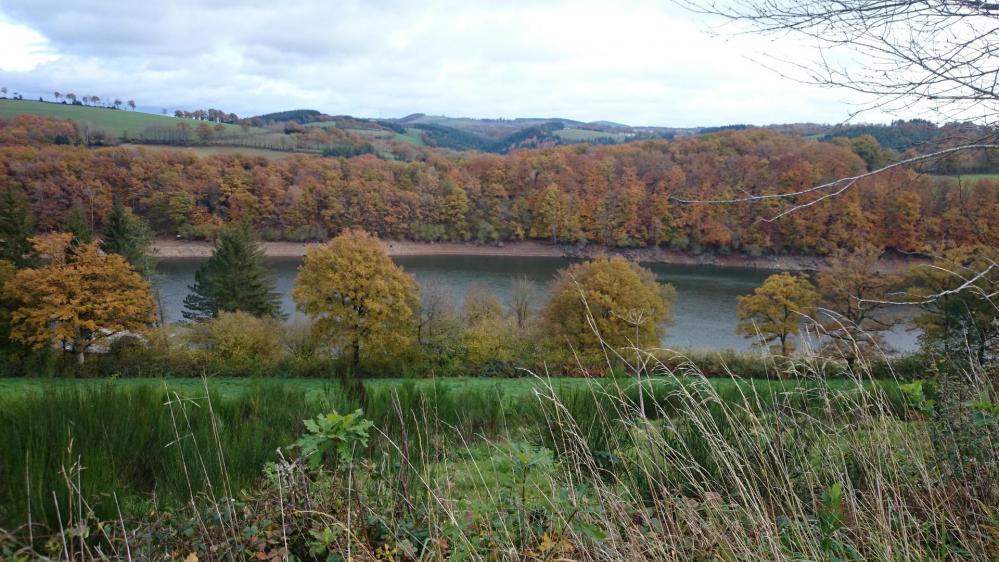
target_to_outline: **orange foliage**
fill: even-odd
[[[865,170],[867,164],[848,147],[755,129],[666,141],[646,141],[613,146],[570,146],[517,151],[505,156],[467,153],[451,158],[428,150],[418,162],[387,161],[371,155],[343,158],[296,155],[275,161],[244,155],[195,156],[190,153],[129,148],[88,149],[80,147],[32,146],[27,141],[0,148],[0,185],[22,187],[29,198],[40,229],[55,229],[76,204],[93,211],[99,229],[117,197],[148,218],[158,233],[209,237],[220,224],[233,220],[252,221],[264,239],[325,240],[349,228],[360,228],[384,238],[496,242],[531,237],[564,243],[593,243],[620,247],[665,246],[679,250],[826,254],[871,243],[902,251],[996,241],[998,189],[993,181],[971,186],[936,181],[907,170],[894,170],[859,183],[851,191],[771,223],[758,220],[786,209],[790,203],[782,200],[728,205],[683,204],[678,199],[718,199],[800,189]]]

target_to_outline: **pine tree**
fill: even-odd
[[[34,251],[29,239],[34,229],[34,220],[26,199],[20,190],[10,187],[0,191],[0,260],[5,260],[13,264],[18,269],[30,266],[34,260]]]
[[[115,201],[108,219],[106,228],[102,237],[101,248],[105,252],[118,254],[125,258],[137,272],[147,278],[152,274],[154,265],[150,255],[151,251],[152,235],[150,229],[143,220],[118,201]]]
[[[262,252],[251,229],[245,225],[229,225],[222,230],[211,258],[201,266],[195,274],[195,284],[189,287],[191,293],[185,299],[183,316],[190,320],[201,320],[217,317],[220,312],[233,312],[240,311],[260,317],[280,315],[280,297],[275,291],[275,284],[264,264]]]
[[[64,220],[64,230],[74,235],[72,243],[72,247],[88,244],[93,242],[94,234],[90,224],[84,215],[84,213],[79,206],[74,206],[66,216]]]

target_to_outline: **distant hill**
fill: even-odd
[[[140,112],[109,108],[23,100],[0,99],[0,118],[7,118],[26,113],[47,117],[70,119],[81,125],[109,132],[118,137],[138,137],[143,131],[155,127],[164,127],[173,128],[182,123],[192,124],[192,120]],[[238,125],[222,125],[226,130],[234,132],[241,130]]]
[[[101,107],[9,99],[0,99],[0,118],[9,118],[25,114],[76,121],[80,142],[90,145],[104,146],[122,143],[181,146],[216,146],[243,147],[250,150],[315,153],[333,156],[353,156],[377,152],[378,148],[367,139],[336,128],[311,131],[293,121],[280,121],[282,115],[274,113],[268,126],[253,126],[244,119],[238,124],[225,124],[202,119],[169,116]],[[319,112],[303,114],[296,111],[287,114],[304,120],[324,118]]]
[[[449,150],[505,153],[511,150],[580,143],[611,144],[653,139],[668,139],[746,129],[765,128],[788,134],[826,141],[870,135],[884,148],[900,153],[909,150],[926,151],[963,139],[980,138],[989,133],[976,125],[955,123],[940,126],[925,120],[901,120],[888,124],[856,124],[834,125],[811,123],[772,124],[763,127],[741,124],[712,127],[686,127],[633,126],[606,120],[587,122],[556,117],[546,118],[483,119],[414,113],[401,118],[373,119],[343,115],[329,115],[314,109],[298,109],[265,114],[240,120],[238,124],[220,124],[208,121],[99,107],[32,101],[0,99],[0,118],[26,113],[75,120],[85,135],[93,134],[128,142],[152,144],[239,146],[288,152],[307,152],[341,156],[372,153],[384,158],[408,159],[421,158],[420,151],[427,147]]]
[[[314,110],[298,110],[257,116],[247,120],[255,124],[268,124],[282,118],[311,127],[334,127],[382,140],[390,139],[414,144],[458,151],[472,150],[485,152],[504,153],[517,148],[531,148],[578,143],[611,144],[641,139],[668,138],[696,133],[698,129],[682,129],[659,127],[634,128],[623,124],[607,121],[585,122],[557,117],[549,118],[482,119],[415,113],[399,118],[377,119],[326,115]]]

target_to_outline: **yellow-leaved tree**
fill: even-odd
[[[845,359],[852,364],[857,358],[881,356],[888,350],[882,333],[888,331],[900,321],[896,316],[891,314],[890,295],[902,281],[899,276],[882,271],[880,265],[882,249],[871,245],[863,245],[851,252],[837,252],[828,258],[828,265],[817,273],[816,285],[822,299],[823,333],[829,340],[824,346],[825,352]]]
[[[794,276],[786,272],[769,276],[752,294],[738,297],[739,332],[749,338],[761,338],[766,344],[777,340],[780,344],[775,347],[786,357],[795,348],[789,338],[799,333],[801,324],[807,318],[814,318],[819,295],[809,280],[803,275]]]
[[[96,344],[101,344],[122,333],[142,331],[154,322],[155,307],[149,284],[118,254],[103,254],[96,243],[84,244],[67,251],[73,235],[54,234],[31,239],[36,250],[49,258],[48,264],[40,267],[20,270],[5,286],[5,295],[16,305],[11,314],[10,339],[38,349],[58,343],[77,354],[78,362],[82,364],[89,349]]]
[[[658,283],[651,271],[620,257],[600,257],[592,261],[576,264],[560,271],[552,287],[552,296],[544,311],[545,324],[553,333],[558,344],[570,347],[575,352],[590,354],[601,351],[601,340],[614,349],[635,346],[643,348],[658,345],[665,333],[665,327],[671,320],[671,308],[677,294],[671,285]]]
[[[362,353],[403,349],[411,345],[416,334],[416,320],[419,303],[419,287],[414,278],[393,262],[378,239],[362,230],[348,230],[326,244],[309,250],[299,270],[293,295],[298,308],[313,319],[313,329],[316,336],[324,338],[347,354],[355,370],[359,367]]]

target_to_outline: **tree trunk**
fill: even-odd
[[[352,367],[355,373],[359,370],[360,358],[360,337],[355,337],[352,347]]]

